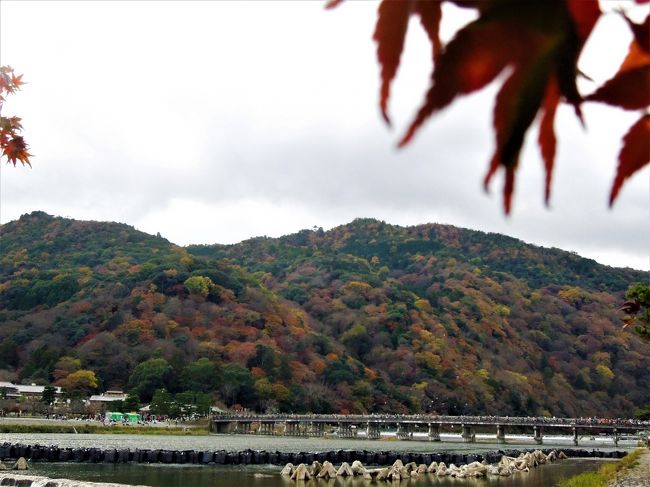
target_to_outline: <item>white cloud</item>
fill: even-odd
[[[86,219],[122,221],[180,243],[230,243],[256,235],[276,236],[316,225],[328,228],[364,215],[400,224],[439,222],[513,235],[529,242],[572,250],[605,263],[648,269],[649,213],[648,168],[627,183],[612,212],[606,207],[621,137],[636,116],[607,107],[585,105],[588,131],[582,130],[569,108],[561,110],[557,124],[559,143],[550,211],[543,206],[543,173],[533,132],[529,136],[518,177],[513,216],[507,218],[501,213],[500,178],[496,178],[487,197],[480,188],[493,145],[491,115],[495,84],[479,94],[463,98],[428,122],[410,146],[398,152],[394,146],[418,107],[428,85],[431,49],[417,22],[413,21],[390,104],[395,130],[385,128],[377,110],[378,70],[372,36],[376,16],[374,2],[346,2],[334,11],[324,11],[320,2],[1,2],[1,64],[11,64],[30,83],[5,103],[5,113],[22,115],[34,158],[34,169],[0,168],[0,221],[5,222],[33,210]],[[599,82],[613,74],[630,39],[618,14],[603,18],[580,66]],[[471,10],[446,7],[443,35],[448,39],[457,23],[471,19]],[[581,87],[588,92],[594,85],[587,82]]]

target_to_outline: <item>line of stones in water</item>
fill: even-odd
[[[496,463],[504,456],[516,456],[523,452],[533,452],[533,449],[500,450],[478,453],[438,452],[434,453],[355,450],[338,450],[307,452],[284,452],[246,449],[238,451],[219,450],[215,451],[139,449],[62,448],[57,446],[2,443],[0,447],[0,460],[10,461],[23,457],[35,462],[119,463],[143,463],[223,465],[260,465],[269,464],[278,465],[320,462],[340,463],[358,460],[367,465],[390,465],[399,459],[405,463],[414,462],[418,464],[436,462],[463,464],[485,460],[489,463]],[[568,458],[622,458],[628,453],[624,451],[609,451],[575,449],[563,449]],[[548,455],[554,449],[543,449],[544,454]]]

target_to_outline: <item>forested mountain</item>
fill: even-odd
[[[103,388],[126,388],[148,401],[156,389],[210,393],[229,406],[236,403],[260,410],[331,412],[413,412],[627,416],[650,401],[650,350],[636,335],[621,330],[619,307],[629,283],[650,281],[650,273],[608,267],[561,250],[536,247],[508,237],[434,224],[405,228],[363,218],[325,232],[320,229],[277,238],[256,238],[234,245],[180,247],[121,224],[73,221],[36,212],[2,226],[0,241],[0,379],[68,383],[78,369],[94,371]]]

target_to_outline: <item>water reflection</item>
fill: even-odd
[[[98,482],[111,482],[148,485],[155,487],[364,487],[384,485],[390,487],[551,487],[561,479],[581,472],[595,470],[604,460],[578,459],[569,459],[558,463],[541,466],[526,473],[519,473],[509,477],[490,477],[486,479],[457,479],[423,474],[419,479],[411,479],[398,482],[374,483],[358,478],[339,478],[328,480],[314,480],[297,483],[279,475],[279,468],[275,466],[255,466],[243,467],[221,466],[193,466],[117,464],[54,464],[34,463],[31,473],[38,475],[45,475],[55,478],[59,477]]]

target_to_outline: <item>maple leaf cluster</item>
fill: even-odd
[[[19,134],[22,130],[21,119],[18,117],[7,117],[1,116],[2,108],[5,100],[5,96],[12,94],[19,90],[23,83],[21,75],[15,76],[13,69],[9,66],[0,66],[0,148],[2,155],[6,157],[8,163],[12,163],[14,167],[19,160],[23,166],[27,165],[31,166],[30,160],[31,154],[28,153],[28,145],[23,136]]]
[[[381,70],[380,109],[386,122],[390,124],[388,109],[390,86],[398,68],[410,17],[414,15],[418,17],[432,45],[433,71],[429,88],[422,105],[399,143],[400,148],[409,143],[425,121],[435,113],[452,103],[456,97],[482,89],[503,73],[508,73],[496,97],[493,119],[496,145],[484,183],[486,188],[499,168],[506,172],[503,192],[505,213],[510,213],[516,171],[525,135],[535,120],[539,120],[539,144],[546,171],[545,199],[548,204],[556,149],[554,122],[557,107],[561,101],[572,105],[578,118],[583,122],[581,104],[586,101],[606,103],[627,110],[641,110],[641,117],[624,137],[617,172],[610,195],[610,205],[614,202],[625,180],[650,162],[650,117],[648,113],[650,94],[650,48],[649,17],[641,24],[636,24],[622,13],[634,35],[628,55],[614,77],[585,98],[579,93],[576,82],[579,71],[577,65],[581,51],[601,14],[597,0],[481,0],[382,0],[378,8],[378,17],[373,38],[377,43],[377,55]],[[443,45],[439,37],[443,1],[450,1],[458,6],[478,10],[478,18],[460,29],[447,45]],[[344,0],[330,0],[326,6],[332,9]],[[636,0],[644,4],[650,0]]]

